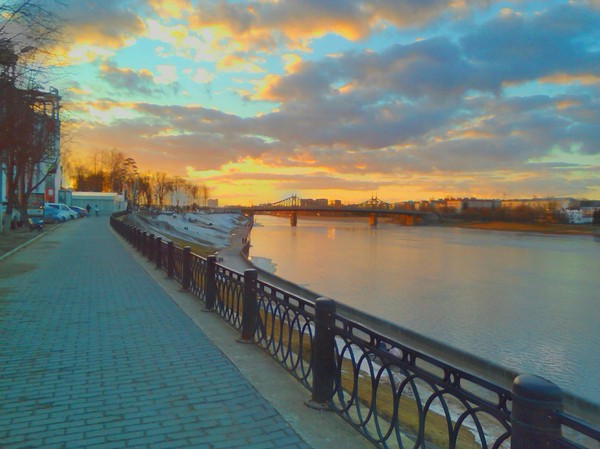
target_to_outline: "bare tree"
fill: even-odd
[[[157,200],[157,204],[160,206],[164,206],[164,201],[167,194],[172,191],[172,184],[171,179],[166,173],[162,172],[155,172],[152,176],[152,180],[153,192]]]
[[[44,183],[50,175],[56,173],[59,162],[59,128],[58,105],[60,98],[57,92],[43,92],[36,89],[19,89],[10,82],[3,85],[3,95],[1,122],[1,136],[0,159],[6,179],[7,193],[7,222],[11,217],[13,208],[18,208],[22,221],[27,219],[28,201],[31,193]]]
[[[171,177],[171,193],[174,195],[176,203],[176,207],[185,206],[187,203],[186,198],[188,190],[187,186],[187,182],[182,178],[178,176]]]
[[[206,207],[207,207],[208,203],[208,199],[210,196],[210,189],[206,184],[202,184],[200,187],[201,189],[203,201],[203,206]]]
[[[122,192],[125,179],[126,171],[125,163],[126,159],[124,153],[115,149],[112,149],[107,151],[103,151],[101,154],[103,171],[105,172],[105,178],[106,184],[103,190],[110,192]]]
[[[43,91],[39,86],[47,72],[36,61],[37,56],[44,53],[59,36],[60,19],[49,7],[60,2],[38,0],[0,1],[0,164],[7,188],[7,207],[2,230],[6,229],[15,207],[19,209],[23,220],[27,218],[27,205],[30,194],[45,181],[48,176],[55,173],[59,163],[58,151],[60,130],[58,114],[58,92],[52,89]]]
[[[148,206],[152,204],[153,191],[152,188],[152,179],[151,175],[147,174],[143,174],[136,179],[137,185],[138,204],[148,205]]]
[[[187,184],[187,191],[193,203],[197,205],[200,194],[200,189],[199,185],[189,183],[191,184]]]

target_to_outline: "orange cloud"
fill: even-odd
[[[496,137],[492,134],[481,130],[475,129],[464,129],[460,130],[451,130],[447,132],[447,137],[451,139],[486,139]]]
[[[562,73],[553,75],[540,78],[539,81],[543,83],[556,84],[569,85],[575,83],[579,83],[585,85],[589,85],[600,84],[600,76],[595,74],[590,73],[586,74],[577,74]]]
[[[581,105],[582,104],[578,101],[572,100],[560,100],[555,102],[555,104],[556,108],[560,110],[564,109],[568,109],[568,108]]]
[[[160,17],[164,19],[168,19],[175,18],[179,19],[185,14],[190,12],[193,8],[189,0],[171,0],[167,1],[161,0],[148,0],[149,5],[156,13]]]
[[[258,100],[273,101],[280,101],[281,99],[279,95],[274,91],[274,87],[276,87],[282,78],[281,76],[272,74],[268,74],[261,80],[254,98]]]
[[[323,36],[329,33],[336,33],[350,40],[356,40],[370,34],[370,20],[355,7],[350,7],[341,12],[339,8],[328,8],[325,3],[303,2],[287,2],[271,1],[269,2],[256,2],[248,4],[230,4],[220,3],[212,9],[204,8],[197,14],[190,16],[189,20],[190,26],[194,29],[217,26],[240,45],[242,50],[274,48],[277,44],[286,43],[290,47],[305,48],[305,40]]]
[[[112,55],[117,50],[132,44],[137,38],[143,34],[146,28],[144,23],[138,15],[129,10],[121,10],[116,7],[108,7],[107,5],[93,2],[75,2],[69,9],[66,15],[65,25],[61,30],[61,41],[52,52],[72,64],[92,61],[96,59]]]
[[[260,73],[265,71],[254,63],[246,59],[236,55],[227,55],[220,60],[217,64],[217,69],[230,72],[232,72]]]

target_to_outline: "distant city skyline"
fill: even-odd
[[[63,43],[55,49],[65,70],[55,84],[63,98],[63,117],[71,123],[73,158],[84,158],[97,151],[116,149],[135,159],[142,171],[161,171],[207,184],[222,205],[276,201],[295,193],[308,197],[324,196],[347,202],[362,201],[374,194],[393,201],[447,197],[524,198],[538,196],[600,198],[600,4],[598,0],[467,1],[349,0],[312,1],[108,0],[101,2],[68,1],[57,13],[66,18]]]

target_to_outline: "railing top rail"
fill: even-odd
[[[592,425],[580,419],[566,413],[567,412],[560,411],[556,413],[556,419],[563,425],[575,431],[593,439],[600,442],[600,427]]]
[[[336,314],[335,318],[336,334],[359,341],[381,357],[391,359],[393,363],[406,368],[433,382],[443,386],[449,390],[458,391],[467,399],[489,410],[500,412],[508,420],[510,416],[508,404],[512,399],[512,393],[508,390],[482,378],[459,369],[427,354],[406,346],[364,326],[359,323]],[[497,396],[495,403],[478,395],[475,391],[465,388],[463,381],[469,382],[475,386],[492,393]],[[419,364],[419,360],[439,369],[443,376],[438,375]],[[403,357],[399,358],[389,352],[393,347],[400,350]],[[383,342],[387,347],[385,351],[378,349]]]
[[[225,276],[226,277],[240,281],[244,281],[244,274],[236,271],[225,266],[217,263],[215,263],[215,266],[216,272],[221,274]],[[202,259],[207,260],[200,256],[196,256],[201,258]]]
[[[302,310],[310,316],[314,318],[315,310],[315,303],[283,289],[275,286],[267,282],[257,279],[256,284],[258,291],[268,292],[272,294],[294,310]]]

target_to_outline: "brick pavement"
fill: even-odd
[[[238,370],[132,258],[108,229],[107,219],[90,217],[66,224],[0,263],[0,447],[5,448],[238,448],[305,448],[309,447],[269,403],[252,386]]]

